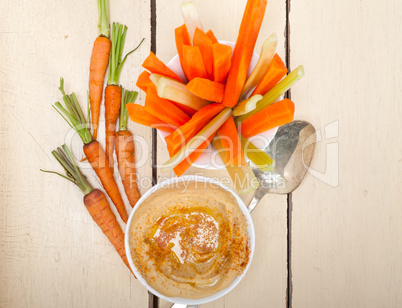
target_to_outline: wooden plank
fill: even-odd
[[[402,253],[401,238],[402,230],[401,185],[402,111],[400,101],[401,87],[400,78],[402,71],[401,2],[396,0],[382,2],[318,1],[292,1],[291,16],[291,64],[293,68],[300,64],[304,64],[306,75],[300,83],[292,89],[292,98],[296,105],[296,117],[310,121],[320,131],[321,141],[317,143],[312,166],[314,174],[308,174],[305,181],[293,195],[293,236],[292,240],[293,296],[294,307],[400,307],[402,303]]]
[[[287,277],[286,264],[287,258],[286,253],[287,235],[286,222],[286,196],[266,196],[253,214],[256,231],[257,248],[252,265],[246,277],[236,289],[222,299],[201,306],[210,307],[242,307],[246,304],[250,304],[256,307],[270,304],[275,307],[284,307],[286,303],[286,293]],[[199,15],[205,30],[212,29],[218,39],[235,41],[245,6],[246,1],[216,1],[208,0],[196,2]],[[180,11],[181,0],[168,1],[156,1],[157,15],[157,46],[156,50],[158,57],[166,63],[177,53],[174,41],[174,29],[183,23]],[[285,13],[285,1],[269,3],[255,51],[259,53],[261,45],[265,39],[273,32],[278,33],[278,53],[284,57],[285,53],[284,45]],[[225,170],[206,170],[192,167],[186,174],[197,174],[215,178],[231,186],[229,177]],[[163,141],[158,138],[158,163],[162,164],[169,158]],[[159,180],[175,176],[171,173],[164,173],[158,172]],[[165,308],[172,304],[161,300],[160,307]],[[251,195],[242,197],[248,203],[251,199]]]
[[[82,105],[85,106],[90,57],[93,42],[97,35],[97,21],[98,17],[96,1],[6,1],[0,3],[1,56],[0,61],[0,215],[1,219],[0,228],[0,275],[2,279],[0,286],[0,307],[112,307],[117,305],[121,307],[146,307],[148,300],[147,292],[131,275],[109,242],[92,220],[83,205],[81,192],[70,183],[55,176],[41,173],[39,168],[61,170],[49,152],[64,142],[70,142],[72,135],[67,126],[50,105],[61,98],[58,88],[60,76],[65,77],[66,91],[75,91]],[[138,64],[148,53],[150,40],[149,17],[149,4],[142,2],[111,2],[110,15],[112,21],[119,21],[129,26],[126,43],[126,50],[134,46],[145,36],[146,41],[139,51],[128,58],[119,81],[128,88],[133,88],[139,71]],[[131,123],[129,127],[144,139],[145,144],[150,142],[149,130]],[[141,178],[151,177],[151,165],[148,159],[138,169]],[[77,157],[81,159],[80,142],[76,136],[73,140],[73,148]],[[84,162],[83,167],[93,185],[99,187],[97,181]]]

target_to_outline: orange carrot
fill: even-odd
[[[208,79],[213,79],[213,61],[212,42],[209,36],[205,34],[202,30],[201,30],[197,28],[195,30],[193,41],[193,45],[199,47],[201,52],[202,57],[208,77]]]
[[[126,105],[130,118],[132,121],[143,125],[152,127],[164,131],[171,133],[175,131],[175,128],[171,125],[166,123],[147,112],[143,106],[137,104],[133,104],[131,103]]]
[[[247,3],[242,20],[232,59],[231,67],[228,75],[223,103],[226,107],[234,107],[237,103],[246,80],[251,59],[253,54],[254,48],[261,25],[265,13],[265,9],[267,4],[267,0],[248,0]]]
[[[67,176],[65,176],[57,172],[41,170],[50,173],[54,173],[74,183],[80,188],[84,195],[84,203],[93,220],[94,220],[113,245],[127,267],[131,270],[125,253],[124,236],[123,232],[115,217],[103,192],[97,189],[93,189],[93,188],[77,166],[71,153],[67,146],[63,144],[62,148],[52,151],[53,155],[63,167]]]
[[[183,54],[183,58],[184,64],[183,69],[188,80],[190,81],[194,78],[199,77],[204,78],[208,78],[207,72],[204,64],[201,52],[199,47],[194,46],[182,45]]]
[[[181,82],[183,81],[178,77],[176,73],[175,73],[169,68],[160,60],[157,58],[155,54],[151,51],[149,55],[145,60],[142,65],[143,67],[152,73],[160,74],[177,80]]]
[[[196,77],[189,82],[186,87],[190,92],[204,99],[211,101],[218,102],[222,102],[225,86],[224,84],[212,81],[207,79]]]
[[[151,74],[147,71],[143,71],[139,76],[136,83],[136,86],[145,92],[146,92],[148,87],[153,84],[149,77],[150,75]]]
[[[272,128],[286,124],[292,121],[293,119],[295,107],[293,102],[289,99],[285,99],[266,107],[248,118],[241,122],[240,127],[242,135],[247,138],[251,137],[255,135],[263,132]]]
[[[128,216],[126,210],[111,169],[109,161],[105,152],[99,142],[93,139],[88,126],[88,122],[84,115],[74,93],[67,95],[64,90],[64,80],[60,79],[60,90],[63,96],[63,100],[67,108],[65,108],[58,102],[55,103],[54,107],[63,117],[70,126],[75,130],[82,140],[84,144],[84,152],[89,162],[99,178],[103,186],[116,208],[124,222],[127,222]]]
[[[232,48],[229,46],[218,43],[212,45],[213,51],[213,76],[214,82],[225,83],[231,66]]]
[[[209,145],[214,135],[212,135],[206,140],[195,150],[187,157],[175,167],[173,169],[177,177],[179,177],[197,160]]]
[[[184,65],[185,63],[183,57],[183,45],[187,45],[191,46],[191,40],[187,28],[185,24],[183,24],[183,25],[175,29],[175,38],[176,46],[182,69],[185,71]]]
[[[123,88],[119,122],[119,131],[115,134],[116,148],[116,152],[120,176],[121,176],[123,185],[129,202],[132,207],[136,204],[140,197],[137,182],[137,177],[135,163],[135,147],[132,133],[127,128],[128,113],[126,107],[128,103],[134,103],[138,93],[134,91],[125,91]]]
[[[191,117],[192,116],[198,111],[194,109],[185,105],[172,101],[169,101],[172,103],[184,112],[189,116]]]
[[[213,44],[216,43],[218,43],[218,41],[214,34],[212,30],[208,30],[206,33],[211,40]]]
[[[94,220],[104,233],[115,248],[118,253],[127,267],[131,270],[125,251],[124,234],[113,213],[105,196],[103,192],[95,188],[92,192],[84,196],[84,203],[93,220]]]
[[[131,51],[122,59],[122,55],[124,46],[127,29],[127,27],[113,22],[112,35],[112,48],[110,56],[109,71],[107,86],[105,92],[105,120],[106,142],[106,154],[107,154],[112,172],[113,172],[114,160],[113,156],[114,148],[114,142],[117,119],[118,119],[121,102],[121,89],[119,85],[119,78],[121,70],[126,60],[128,55],[135,51],[140,46],[144,39],[140,43],[135,49]]]
[[[110,167],[113,174],[113,169],[114,161],[113,157],[114,145],[114,141],[115,129],[119,113],[121,101],[121,90],[120,86],[116,85],[107,85],[105,92],[105,119],[106,141],[106,152],[108,159],[110,163]]]
[[[109,16],[108,0],[98,1],[99,19],[99,34],[94,43],[90,63],[89,86],[89,98],[91,110],[91,121],[93,132],[93,136],[96,141],[97,135],[100,113],[100,107],[102,98],[104,79],[108,64],[111,46],[111,42],[109,38]]]
[[[122,199],[116,182],[113,175],[108,158],[100,143],[95,140],[83,146],[84,153],[92,167],[98,176],[101,181],[102,185],[115,205],[123,221],[127,224],[128,217],[123,200]]]
[[[193,137],[207,124],[220,112],[224,109],[224,105],[217,103],[213,103],[215,104],[210,104],[204,107],[195,113],[191,120],[186,123],[165,138],[170,156],[172,156],[184,145]]]
[[[252,96],[256,94],[260,94],[263,95],[273,88],[287,73],[287,69],[281,58],[276,53],[267,71],[264,75],[262,79],[259,83],[254,90],[251,95]]]
[[[245,164],[244,156],[240,140],[235,123],[233,117],[229,117],[227,121],[218,129],[217,133],[220,138],[221,142],[221,146],[225,153],[225,159],[224,164],[230,166],[244,166]]]
[[[145,104],[145,110],[154,116],[157,117],[166,123],[171,124],[174,126],[178,127],[189,121],[190,117],[175,105],[168,100],[159,97],[155,89],[150,86],[147,91],[146,99]]]

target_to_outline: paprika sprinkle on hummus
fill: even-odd
[[[162,188],[150,195],[135,211],[129,231],[130,252],[134,263],[141,275],[152,288],[165,296],[197,299],[209,296],[228,287],[234,279],[243,273],[249,261],[250,250],[249,235],[247,231],[247,221],[234,196],[214,183],[192,182],[178,182]]]

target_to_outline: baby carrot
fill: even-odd
[[[89,97],[92,115],[91,120],[93,132],[93,136],[96,141],[97,135],[102,97],[104,79],[109,60],[109,56],[111,47],[111,42],[109,38],[109,15],[108,0],[98,0],[99,18],[99,35],[95,40],[90,61],[89,90]]]

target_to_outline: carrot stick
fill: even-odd
[[[260,94],[263,95],[273,88],[287,73],[287,69],[281,58],[280,58],[278,54],[275,54],[275,55],[270,66],[260,82],[254,90],[251,95],[252,96],[256,94]]]
[[[293,121],[294,111],[295,107],[293,102],[289,99],[285,99],[268,106],[241,122],[241,132],[244,137],[248,138],[263,132],[272,128],[286,124]]]
[[[147,71],[143,71],[139,76],[136,83],[136,86],[145,92],[146,92],[148,87],[153,84],[149,77],[150,77],[150,73]]]
[[[214,34],[212,30],[208,30],[206,33],[206,34],[211,40],[213,44],[216,43],[218,43],[218,41]]]
[[[234,107],[237,103],[247,77],[248,71],[254,48],[261,25],[265,13],[265,9],[267,4],[267,0],[248,0],[244,13],[241,24],[232,59],[231,67],[228,75],[223,103],[226,107]]]
[[[97,189],[93,189],[93,188],[77,166],[70,151],[66,145],[61,146],[63,147],[51,152],[53,155],[63,167],[67,176],[65,176],[57,172],[40,170],[42,171],[56,174],[74,183],[80,188],[84,195],[84,203],[88,211],[93,219],[101,229],[115,248],[126,265],[131,270],[125,253],[124,238],[123,232],[117,221],[103,192]]]
[[[166,123],[147,112],[143,106],[136,104],[131,104],[131,103],[126,105],[130,118],[133,122],[147,126],[153,127],[166,132],[172,133],[176,129],[171,125]]]
[[[190,81],[194,78],[199,77],[204,78],[208,78],[207,72],[204,64],[201,52],[199,47],[194,46],[182,45],[183,53],[183,58],[184,64],[183,69],[188,80]]]
[[[183,81],[178,77],[176,73],[175,73],[169,68],[160,60],[157,58],[155,54],[151,51],[149,55],[145,60],[142,65],[143,67],[152,73],[160,74],[177,80],[181,82]]]
[[[96,140],[100,114],[100,107],[102,99],[104,79],[109,60],[109,55],[111,47],[111,42],[109,38],[109,15],[108,0],[98,0],[99,20],[99,34],[94,43],[90,63],[89,86],[89,97],[92,115],[91,120],[94,140]]]
[[[187,45],[191,46],[191,41],[187,28],[185,24],[183,24],[183,25],[175,29],[175,38],[176,46],[182,68],[185,73],[185,66],[184,68],[185,63],[183,57],[183,45]]]
[[[146,99],[145,104],[145,110],[154,116],[157,117],[166,123],[178,127],[184,124],[190,120],[190,117],[167,99],[160,98],[157,93],[155,89],[150,86],[147,91]]]
[[[128,216],[122,199],[112,172],[108,158],[101,145],[97,141],[93,139],[88,126],[88,122],[84,115],[74,93],[67,95],[64,90],[64,80],[61,79],[59,88],[63,96],[63,100],[65,104],[66,108],[63,107],[59,101],[55,103],[54,107],[58,112],[74,130],[75,130],[82,140],[84,144],[84,152],[89,162],[99,178],[104,188],[114,204],[124,222],[127,222]]]
[[[123,89],[121,106],[120,110],[119,127],[119,131],[115,133],[116,147],[116,152],[119,171],[125,191],[131,207],[134,207],[140,197],[137,182],[137,176],[135,164],[135,147],[132,133],[127,128],[128,111],[126,107],[127,103],[134,103],[138,93],[133,91],[126,91]]]
[[[208,79],[213,79],[213,61],[212,42],[210,38],[201,30],[197,28],[196,27],[194,35],[193,44],[193,45],[199,47],[201,52],[202,57],[208,77]]]
[[[225,83],[231,66],[232,48],[229,46],[218,43],[212,45],[213,51],[213,81],[221,83]]]
[[[186,87],[190,92],[206,100],[217,102],[222,102],[225,86],[224,84],[212,81],[211,80],[198,77],[196,77],[189,82]]]
[[[106,142],[106,154],[107,154],[112,172],[113,172],[114,160],[113,156],[114,148],[114,142],[116,126],[117,121],[121,104],[121,89],[119,85],[119,78],[121,70],[126,60],[128,55],[135,51],[140,46],[144,39],[140,43],[135,49],[131,51],[122,59],[122,54],[124,46],[127,29],[127,27],[118,23],[113,23],[112,34],[112,47],[109,64],[109,72],[107,86],[105,90],[105,120]]]
[[[198,111],[190,107],[180,103],[172,101],[169,101],[172,103],[184,112],[189,116],[191,117],[192,116]]]
[[[223,125],[218,129],[217,133],[220,138],[221,142],[221,146],[225,153],[225,157],[224,164],[230,166],[244,166],[245,164],[244,156],[240,140],[235,123],[233,117],[229,117]]]
[[[192,117],[190,121],[180,127],[171,134],[166,137],[165,139],[170,156],[172,156],[193,137],[206,125],[220,112],[224,109],[223,105],[218,103],[214,103],[206,106],[201,109]]]
[[[173,169],[177,177],[179,177],[198,159],[208,146],[211,142],[211,141],[214,136],[215,135],[212,135],[206,140],[196,149],[186,158],[175,167]]]

